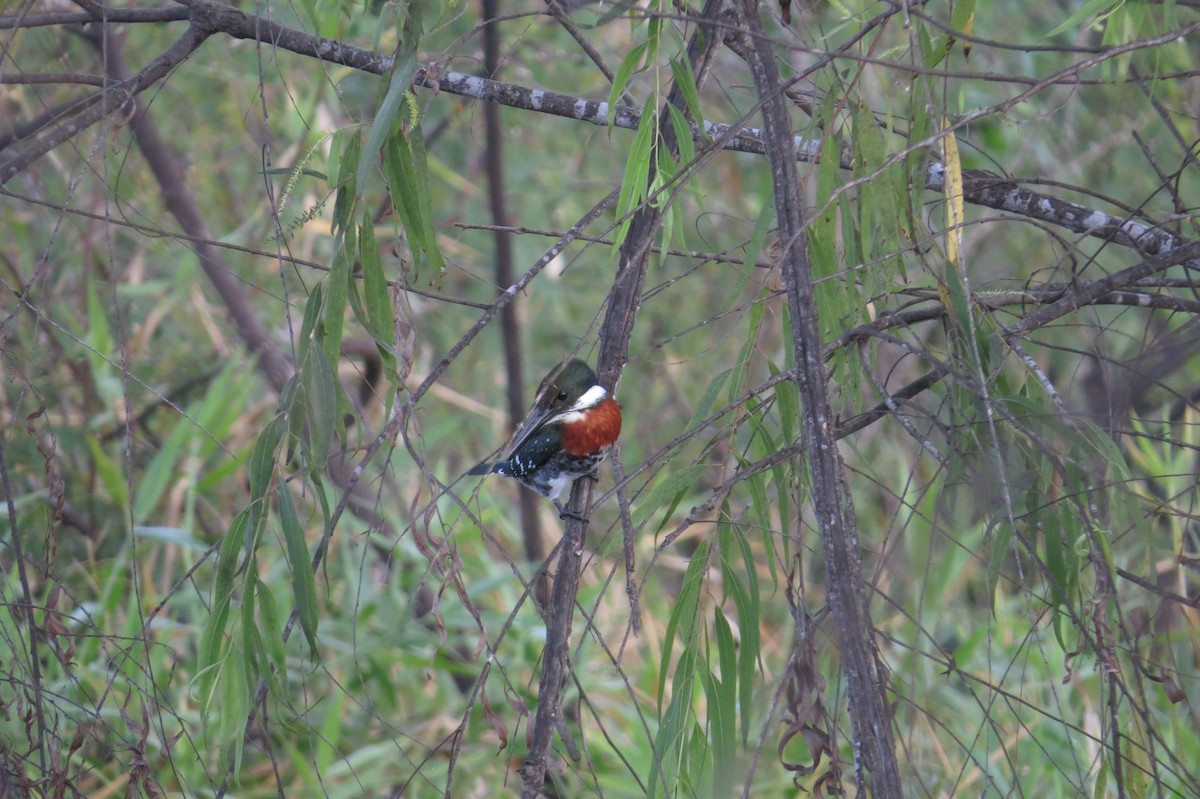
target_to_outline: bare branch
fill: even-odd
[[[188,20],[190,15],[189,9],[174,5],[157,8],[125,8],[105,6],[92,12],[62,12],[23,16],[0,16],[0,30],[8,29],[40,27],[95,23],[157,23]]]

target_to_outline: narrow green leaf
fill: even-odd
[[[318,654],[316,637],[318,621],[317,594],[311,559],[290,491],[286,485],[280,485],[278,491],[280,522],[285,540],[288,559],[292,574],[293,591],[301,625],[309,645],[311,657],[316,658]]]
[[[951,7],[951,16],[950,23],[952,28],[955,32],[964,33],[969,35],[973,34],[973,26],[976,7],[976,0],[955,0]]]
[[[341,183],[344,151],[348,135],[357,138],[357,134],[351,129],[339,128],[330,135],[329,142],[329,153],[326,163],[326,179],[328,186],[332,189],[337,189]],[[357,165],[353,167],[356,171]]]
[[[269,514],[269,505],[266,501],[267,493],[274,479],[276,462],[284,431],[289,415],[277,415],[268,424],[256,441],[249,463],[250,499],[249,514],[249,533],[245,538],[244,546],[248,555],[256,546],[262,529]]]
[[[1064,550],[1066,546],[1063,535],[1066,531],[1053,519],[1047,519],[1042,529],[1044,546],[1043,556],[1046,564],[1050,583],[1052,605],[1065,606],[1067,601],[1067,593],[1071,578],[1066,571],[1066,559],[1064,555]]]
[[[394,318],[389,289],[378,252],[371,218],[365,211],[360,224],[359,249],[363,280],[363,295],[367,318],[362,320],[382,347],[389,348],[394,334]]]
[[[737,734],[737,649],[731,628],[720,607],[715,607],[714,612],[714,624],[720,669],[720,680],[710,679],[708,689],[713,692],[708,698],[708,713],[713,752],[713,773],[714,783],[713,796],[734,796],[733,778],[736,768]]]
[[[648,100],[643,109],[638,131],[632,144],[627,159],[616,209],[617,217],[623,220],[619,226],[614,238],[613,250],[614,258],[627,234],[631,219],[626,217],[645,199],[657,126],[652,103]]]
[[[338,169],[335,181],[336,195],[331,222],[331,231],[336,240],[340,240],[339,252],[346,249],[352,254],[354,250],[352,239],[346,242],[345,238],[353,228],[358,197],[358,183],[356,176],[361,158],[361,137],[355,132],[347,137],[338,162]]]
[[[699,91],[689,62],[683,58],[678,57],[670,59],[670,64],[675,84],[681,91],[688,114],[692,120],[698,122],[704,118],[701,109]],[[690,131],[686,139],[691,142]],[[683,161],[685,164],[690,158]],[[698,126],[703,135],[703,130]]]
[[[639,68],[645,56],[647,44],[643,42],[633,47],[624,58],[615,72],[613,82],[608,101],[610,111],[608,121],[610,132],[616,115],[612,111],[616,106],[621,96],[627,90],[632,73]]]
[[[199,655],[197,661],[197,673],[196,684],[201,718],[207,720],[215,697],[215,687],[221,675],[225,655],[224,634],[227,626],[231,600],[226,596],[214,603],[205,624],[201,637]]]
[[[838,203],[833,200],[834,192],[842,185],[842,179],[839,158],[821,158],[817,165],[817,183],[816,212],[812,215],[808,243],[814,277],[819,278],[834,274],[842,267],[837,256]],[[826,144],[826,152],[839,153],[841,146],[841,136],[833,135]],[[822,105],[821,113],[834,114],[834,108],[827,99]],[[821,292],[824,284],[818,284],[817,291]],[[822,310],[822,320],[826,316],[822,305]]]
[[[696,426],[702,420],[711,415],[716,398],[734,371],[729,369],[720,373],[710,382],[694,408],[692,416],[687,426],[689,429]]]
[[[302,354],[314,337],[317,326],[321,319],[324,302],[324,295],[321,283],[316,283],[313,288],[307,300],[298,339]]]
[[[700,667],[697,675],[703,688],[708,717],[702,719],[697,712],[697,723],[694,727],[684,765],[679,781],[695,794],[717,796],[722,795],[721,791],[730,789],[731,769],[723,773],[718,763],[725,760],[724,725],[728,722],[724,717],[724,708],[720,706],[723,688],[715,672],[709,668]],[[699,727],[700,722],[705,723],[705,730]],[[711,662],[711,646],[707,653]]]
[[[429,178],[430,171],[428,165],[424,136],[419,123],[414,123],[406,138],[410,146],[411,160],[419,191],[418,198],[421,211],[420,221],[421,225],[421,234],[419,238],[421,249],[429,261],[439,280],[447,268],[437,242],[437,233],[434,217],[432,198],[432,190]]]
[[[248,695],[253,695],[256,690],[259,677],[266,667],[267,661],[264,643],[255,617],[257,578],[248,578],[246,582],[241,601],[242,667]]]
[[[321,509],[323,526],[323,537],[326,541],[332,532],[332,515],[329,501],[320,472],[312,472],[308,477],[309,481],[313,488],[313,494],[316,498]]]
[[[918,27],[918,44],[924,66],[929,70],[935,67],[946,57],[949,41],[949,37],[945,35],[939,36],[936,40],[932,38],[926,26],[922,25]]]
[[[237,779],[241,768],[246,727],[250,706],[250,696],[244,676],[243,654],[238,647],[230,647],[226,665],[221,671],[219,682],[219,713],[216,724],[215,737],[220,744],[227,745],[224,766]]]
[[[250,502],[257,502],[265,498],[274,476],[275,465],[285,421],[283,416],[276,415],[267,425],[257,439],[249,462]]]
[[[237,569],[240,554],[248,528],[249,512],[244,510],[235,516],[226,534],[219,551],[213,593],[213,605],[222,599],[231,597],[233,592],[233,582]]]
[[[346,229],[346,235],[339,238],[329,274],[327,297],[325,305],[324,324],[325,335],[322,344],[329,364],[338,364],[341,357],[341,347],[344,334],[345,311],[351,280],[351,269],[357,249],[356,238],[353,231],[353,224]]]
[[[654,751],[655,755],[649,780],[649,797],[655,797],[660,781],[664,784],[664,793],[672,795],[684,756],[684,746],[686,742],[684,731],[688,726],[692,713],[693,692],[696,674],[696,658],[692,646],[684,649],[675,665],[673,676],[671,701],[665,713],[661,713],[661,721],[655,738]],[[661,694],[660,690],[660,714],[661,710]]]
[[[282,621],[274,595],[269,586],[255,575],[256,589],[260,610],[260,623],[262,627],[262,635],[271,664],[277,676],[286,673],[286,655],[282,638],[283,628]],[[266,673],[271,673],[269,668]]]
[[[685,573],[679,595],[672,606],[671,613],[664,636],[658,688],[658,710],[661,716],[667,676],[671,669],[670,664],[672,650],[677,639],[686,646],[694,639],[699,615],[699,600],[700,592],[708,565],[709,544],[706,540],[694,552]],[[680,667],[676,666],[677,674]]]
[[[680,168],[692,163],[696,159],[695,146],[690,125],[680,110],[671,104],[668,108],[668,113],[678,145],[679,151],[678,164]],[[693,196],[702,198],[699,188],[693,182],[689,181],[689,187],[693,189]],[[688,249],[685,245],[682,249]]]
[[[681,202],[671,202],[671,194],[680,183],[689,190],[698,205],[703,205],[704,197],[694,183],[683,176],[684,166],[695,159],[695,150],[691,132],[686,119],[680,110],[673,105],[668,105],[666,109],[678,146],[678,157],[669,147],[660,146],[655,149],[658,166],[647,194],[654,206],[664,209],[662,227],[659,233],[660,245],[658,260],[660,267],[665,267],[671,257],[668,252],[673,246],[686,252],[690,249],[686,235],[689,225],[694,218],[694,211],[688,211]]]
[[[717,536],[723,582],[733,599],[741,635],[741,644],[737,652],[738,703],[740,711],[743,747],[748,747],[752,724],[754,678],[761,648],[760,627],[761,603],[757,572],[757,562],[741,527],[726,523],[720,523]]]
[[[242,511],[234,519],[226,534],[219,551],[210,612],[201,635],[197,666],[199,695],[202,713],[207,713],[214,694],[214,684],[219,675],[218,665],[224,658],[224,635],[226,630],[234,586],[234,578],[249,519],[248,511]]]
[[[800,401],[799,390],[794,381],[789,379],[776,384],[773,391],[775,397],[781,432],[784,444],[789,445],[799,440],[800,412]],[[773,377],[780,375],[777,367],[771,362],[770,370]]]
[[[384,165],[394,205],[403,225],[414,257],[423,255],[439,279],[446,267],[437,243],[433,217],[431,194],[423,138],[419,124],[412,124],[406,133],[398,126],[386,142],[384,153]]]
[[[314,347],[310,353],[308,396],[310,413],[310,434],[312,438],[312,448],[315,455],[313,469],[323,468],[324,458],[331,451],[335,432],[342,424],[342,416],[339,410],[339,400],[341,396],[341,388],[323,349]]]
[[[382,102],[370,129],[356,175],[357,186],[365,185],[367,173],[376,156],[383,148],[386,141],[390,138],[405,98],[416,72],[417,64],[415,49],[397,53],[388,80],[388,85]]]

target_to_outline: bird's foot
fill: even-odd
[[[552,501],[559,513],[560,519],[566,520],[569,519],[574,519],[582,522],[586,524],[588,521],[588,517],[570,510],[565,507],[556,500]]]

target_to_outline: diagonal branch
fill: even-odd
[[[211,33],[192,23],[182,37],[140,71],[111,84],[104,90],[81,101],[79,110],[68,118],[51,120],[52,126],[36,135],[23,139],[0,151],[0,186],[44,155],[114,113],[129,109],[131,100],[144,90],[156,83],[190,56]]]
[[[202,213],[189,190],[185,172],[166,144],[153,121],[139,101],[131,97],[134,107],[133,135],[160,187],[166,207],[176,218],[183,230],[196,241],[194,249],[204,273],[217,291],[229,312],[245,345],[257,358],[256,364],[277,393],[281,393],[293,372],[288,360],[279,350],[230,268],[212,242],[213,238]],[[140,81],[138,76],[130,76],[121,48],[112,45],[110,28],[97,26],[85,32],[84,37],[102,53],[107,73],[117,86],[137,85]],[[194,25],[189,28],[189,35],[197,35],[197,45],[206,35]]]
[[[1091,282],[1057,301],[1023,317],[1019,323],[1005,333],[1005,338],[1011,340],[1022,336],[1080,308],[1093,303],[1112,292],[1132,285],[1135,281],[1163,271],[1171,267],[1200,259],[1200,242],[1193,242],[1181,247],[1142,261],[1132,266]]]

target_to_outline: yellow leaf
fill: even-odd
[[[964,214],[963,183],[961,163],[955,134],[951,128],[949,118],[944,116],[942,122],[945,169],[944,193],[946,200],[946,250],[949,263],[954,267],[961,267],[960,255]]]

